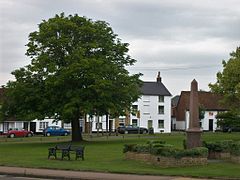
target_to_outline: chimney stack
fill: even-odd
[[[157,82],[161,82],[160,71],[158,73],[157,79],[156,77],[157,81]]]

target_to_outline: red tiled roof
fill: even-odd
[[[198,97],[199,105],[202,105],[206,110],[211,111],[224,111],[228,109],[219,103],[222,98],[222,96],[216,94],[211,92],[199,91],[198,93]],[[182,91],[178,102],[177,107],[176,120],[179,121],[183,121],[185,118],[185,111],[188,110],[189,110],[190,96],[190,91]]]

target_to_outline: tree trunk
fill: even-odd
[[[82,136],[82,132],[80,132],[80,128],[79,117],[78,115],[74,120],[73,118],[71,122],[72,128],[72,142],[78,142],[83,140]]]

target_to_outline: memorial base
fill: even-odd
[[[186,131],[187,136],[186,143],[186,147],[187,149],[191,149],[197,147],[201,147],[202,145],[201,137],[202,131],[200,130],[190,129]]]

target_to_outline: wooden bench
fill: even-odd
[[[76,160],[80,158],[82,158],[83,161],[84,159],[84,148],[86,147],[82,146],[78,146],[67,144],[59,144],[54,147],[48,148],[48,160],[51,156],[55,157],[56,160],[57,158],[57,153],[60,152],[61,154],[61,159],[63,160],[64,158],[68,158],[69,161],[71,159],[70,154],[71,153],[75,153],[76,156],[75,157]]]

